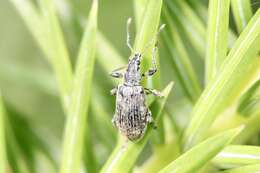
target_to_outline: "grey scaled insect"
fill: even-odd
[[[144,135],[148,124],[153,122],[152,114],[145,102],[146,98],[145,94],[152,94],[161,97],[161,93],[153,89],[144,88],[141,84],[142,77],[151,76],[157,71],[156,62],[156,54],[157,46],[153,47],[152,60],[153,67],[149,69],[145,74],[141,74],[140,69],[140,65],[142,57],[142,53],[137,52],[130,56],[129,61],[127,66],[119,68],[111,72],[111,76],[117,78],[124,78],[124,82],[115,88],[111,90],[111,94],[116,96],[116,108],[114,116],[112,122],[122,135],[126,136],[128,140],[133,141],[137,141],[141,139]],[[129,26],[130,28],[131,18],[129,18],[127,22],[127,45],[133,53],[133,49],[130,43]],[[162,25],[159,30],[155,38],[156,40],[151,40],[151,43],[147,43],[147,47],[155,41],[157,41],[157,37],[165,25]],[[119,71],[126,69],[123,73]]]

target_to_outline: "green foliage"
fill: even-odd
[[[0,28],[0,58],[0,86],[2,94],[0,100],[0,172],[27,173],[48,172],[52,173],[105,172],[110,173],[135,172],[145,173],[168,172],[193,173],[198,172],[213,173],[217,172],[230,173],[260,172],[259,126],[260,120],[259,80],[260,62],[259,56],[260,46],[260,10],[248,0],[211,0],[207,2],[188,0],[141,0],[109,2],[105,1],[65,0],[10,0],[1,2],[9,8],[0,11],[0,15],[7,23]],[[157,131],[149,124],[143,138],[136,142],[126,141],[113,126],[111,122],[115,107],[115,98],[109,95],[109,90],[124,81],[108,77],[111,70],[127,65],[127,58],[136,52],[140,52],[144,55],[140,66],[142,73],[148,70],[152,64],[152,49],[156,43],[158,27],[162,24],[167,25],[158,38],[158,52],[156,57],[158,70],[154,76],[141,81],[143,86],[162,90],[163,98],[147,97],[147,103],[157,126]],[[131,54],[125,44],[125,25],[127,17],[133,17],[133,25],[131,29],[131,40],[134,50]]]
[[[96,41],[97,23],[97,8],[98,6],[97,1],[94,1],[88,20],[88,24],[84,33],[80,47],[74,77],[69,105],[68,113],[68,117],[65,128],[65,133],[63,147],[63,153],[60,173],[79,172],[81,164],[82,155],[84,143],[84,135],[87,117],[87,114],[90,100],[91,88],[92,87],[91,82],[93,77],[93,73],[95,58]]]

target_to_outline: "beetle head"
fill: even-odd
[[[141,76],[140,71],[141,55],[140,53],[135,53],[133,57],[129,59],[128,66],[124,77],[125,81],[126,84],[128,85],[135,86],[133,85],[138,85],[140,84]]]

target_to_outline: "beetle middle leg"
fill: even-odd
[[[155,96],[159,97],[163,97],[163,96],[160,91],[158,91],[154,89],[144,88],[146,94],[153,94]]]
[[[147,114],[147,118],[146,119],[147,123],[151,124],[153,127],[153,129],[157,129],[157,126],[153,118],[150,110],[148,110]]]

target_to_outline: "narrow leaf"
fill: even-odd
[[[189,40],[192,45],[202,58],[204,57],[205,53],[205,49],[206,43],[205,45],[206,34],[206,30],[205,26],[201,20],[197,15],[189,6],[185,1],[177,0],[178,1],[165,0],[165,4],[169,7],[169,12],[175,17],[178,22],[180,26],[177,26],[184,30],[185,34],[187,35]]]
[[[172,21],[167,10],[165,8],[163,12],[164,21],[165,21],[167,26],[166,30],[167,31],[162,33],[162,36],[165,44],[163,44],[171,56],[170,61],[171,59],[172,65],[172,66],[181,85],[184,92],[190,100],[191,102],[195,103],[199,96],[201,92],[201,89],[199,83],[198,78],[190,60],[188,56],[188,54],[183,42],[179,35],[178,31],[173,26],[177,23],[170,22]]]
[[[241,33],[246,26],[252,16],[252,12],[250,0],[231,0],[232,11],[234,15],[235,22],[238,32]]]
[[[135,52],[143,53],[142,68],[143,71],[146,71],[151,63],[152,49],[155,43],[156,39],[157,29],[159,24],[161,11],[162,5],[162,0],[147,0],[146,7],[144,13],[142,17],[142,24],[138,32],[135,40],[134,49]],[[157,85],[158,83],[158,78],[155,78],[157,75],[153,77],[153,81],[157,80]]]
[[[245,124],[245,128],[244,129],[240,134],[241,135],[238,135],[234,141],[234,143],[238,143],[239,144],[247,142],[247,141],[255,135],[260,132],[260,128],[259,124],[260,120],[260,116],[259,107],[258,108],[258,112],[257,112],[254,114],[249,117],[251,118],[248,118],[244,124]]]
[[[260,59],[256,55],[260,48],[259,46],[260,42],[260,9],[259,9],[249,23],[236,42],[234,46],[230,52],[220,68],[219,73],[208,85],[202,94],[194,108],[192,113],[192,117],[191,121],[186,130],[184,137],[186,148],[188,148],[196,144],[202,140],[211,125],[219,114],[229,105],[234,102],[247,87],[250,86],[250,81],[254,81],[257,77],[259,67]]]
[[[56,78],[58,82],[60,92],[64,106],[69,103],[69,97],[72,78],[72,71],[65,43],[60,26],[57,18],[52,0],[40,0],[40,6],[43,11],[43,14],[38,13],[36,7],[30,1],[26,0],[10,0],[14,5],[19,13],[22,17],[25,23],[39,45],[48,60],[52,66],[55,72]]]
[[[223,168],[227,168],[238,167],[247,165],[252,164],[260,164],[260,147],[255,146],[237,145],[230,145],[232,146],[228,146],[215,157],[212,161],[216,166]]]
[[[139,31],[140,27],[141,29],[142,23],[142,17],[145,11],[145,8],[148,0],[134,0],[134,10],[136,25],[136,31]]]
[[[84,33],[83,39],[81,43],[77,61],[76,69],[73,86],[71,98],[71,103],[69,109],[69,115],[66,123],[64,140],[63,147],[63,153],[60,173],[77,173],[80,169],[83,149],[84,135],[85,126],[89,104],[91,92],[91,87],[95,57],[96,42],[97,22],[97,1],[93,1],[93,5],[89,15],[88,24]]]
[[[201,168],[216,155],[226,146],[230,143],[237,134],[242,130],[240,126],[239,128],[231,129],[216,135],[205,140],[189,150],[167,166],[158,173],[193,173],[197,171]]]
[[[50,52],[49,58],[57,79],[59,85],[59,89],[61,93],[62,99],[64,103],[65,108],[69,105],[70,101],[71,86],[72,80],[72,70],[69,55],[62,32],[60,24],[57,17],[55,8],[53,0],[40,0],[40,6],[42,10],[42,16],[43,17],[38,20],[42,19],[42,23],[45,30],[44,35],[38,35],[41,37],[46,37],[46,43]]]
[[[36,40],[40,47],[47,56],[49,61],[51,61],[50,57],[51,57],[50,49],[48,48],[48,44],[46,43],[46,39],[44,36],[44,30],[45,28],[43,26],[41,14],[39,14],[37,10],[33,4],[32,5],[31,1],[25,0],[10,0],[10,1],[14,6],[24,21],[29,30],[32,34],[35,40]]]
[[[244,95],[243,93],[243,95],[239,101],[239,105],[237,111],[241,114],[245,116],[249,116],[255,114],[257,112],[259,112],[260,114],[259,106],[260,108],[260,79],[252,85]]]
[[[227,37],[228,33],[229,15],[229,12],[230,0],[210,0],[209,3],[209,10],[208,27],[208,31],[206,54],[206,83],[207,83],[215,76],[218,71],[219,66],[221,65],[223,61],[226,57],[227,51],[227,45],[228,41]]]
[[[126,143],[125,140],[123,140],[119,141],[116,147],[105,164],[101,171],[103,173],[114,173],[125,172],[129,172],[134,165],[138,157],[148,140],[152,132],[153,131],[152,126],[149,125],[147,131],[146,129],[146,133],[141,141],[134,143],[136,142],[130,142],[130,141]],[[154,104],[158,105],[156,109],[157,110],[151,110],[151,111],[155,120],[155,124],[159,119],[161,115],[166,102],[173,85],[173,83],[170,83],[164,90],[162,93],[164,97],[162,99],[156,100]]]
[[[227,171],[217,172],[220,173],[256,173],[260,172],[260,164],[256,164],[254,165],[250,165],[237,168],[228,170]]]

